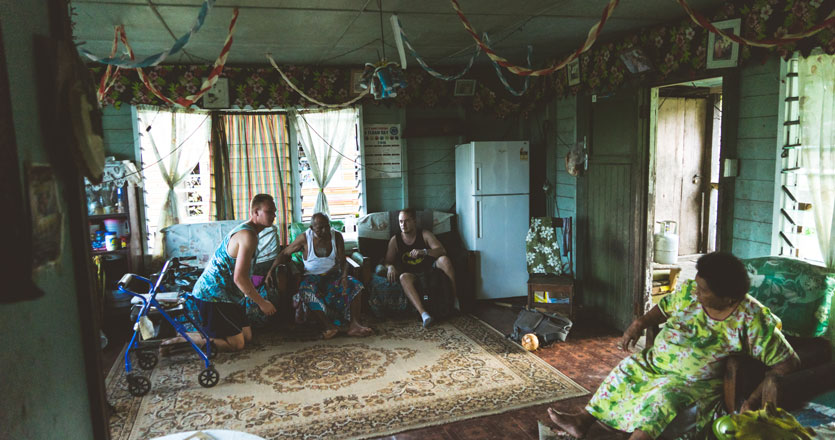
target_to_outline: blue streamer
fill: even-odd
[[[141,68],[154,66],[160,63],[168,56],[178,52],[188,43],[192,35],[196,33],[202,26],[209,11],[214,4],[216,0],[204,0],[195,23],[189,32],[177,39],[172,47],[165,51],[149,56],[142,60],[134,61],[127,58],[101,58],[82,48],[78,49],[82,54],[93,61],[118,67],[128,69]]]
[[[476,45],[476,50],[470,59],[467,65],[460,73],[453,75],[444,75],[436,71],[430,67],[428,65],[416,51],[410,43],[406,34],[398,19],[398,23],[403,41],[408,48],[411,54],[428,74],[436,78],[448,81],[456,80],[464,76],[471,68],[476,57],[480,54],[481,50],[480,46]]]
[[[520,91],[517,91],[510,86],[502,72],[500,67],[497,62],[490,58],[498,77],[509,93],[515,96],[521,96],[527,91],[530,81],[530,76],[525,76],[524,85]],[[527,62],[527,67],[531,69],[531,57],[533,49],[531,45],[528,45]],[[485,32],[483,39],[485,46],[489,47],[489,38]]]

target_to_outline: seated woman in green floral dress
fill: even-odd
[[[548,408],[550,419],[566,432],[576,437],[582,437],[596,420],[616,429],[632,433],[630,439],[656,439],[680,411],[696,403],[698,407],[697,433],[724,411],[721,401],[723,366],[731,353],[746,353],[770,367],[769,374],[786,374],[799,366],[799,360],[780,330],[780,320],[747,293],[750,282],[744,265],[732,254],[715,252],[698,259],[696,280],[685,282],[680,290],[665,297],[646,314],[633,322],[622,336],[621,348],[625,350],[636,343],[643,330],[651,326],[664,324],[653,345],[624,359],[605,379],[582,412],[575,414],[564,414]],[[761,383],[742,406],[742,410],[755,409],[760,405],[762,389]]]

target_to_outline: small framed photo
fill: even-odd
[[[575,58],[575,59],[568,63],[566,67],[566,71],[568,83],[569,86],[579,85],[581,81],[580,72],[580,67],[579,58]]]
[[[360,69],[351,69],[350,81],[351,85],[350,89],[352,95],[358,95],[362,93],[365,89],[361,87],[361,83],[363,76],[364,71]]]
[[[210,90],[205,93],[202,98],[203,102],[203,108],[220,109],[229,108],[229,91],[228,78],[218,78],[217,80]],[[203,78],[204,83],[207,78]]]
[[[620,54],[620,58],[630,73],[635,74],[651,70],[650,62],[641,49],[636,48]]]
[[[454,96],[473,96],[475,92],[475,87],[476,83],[475,80],[469,79],[460,79],[455,81]]]
[[[739,51],[739,44],[726,37],[710,32],[708,38],[708,42],[706,68],[709,69],[733,67],[737,66]],[[712,23],[716,28],[726,33],[736,35],[740,35],[741,20],[739,18]]]

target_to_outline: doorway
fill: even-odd
[[[719,168],[722,116],[722,78],[718,77],[652,88],[650,106],[650,152],[648,200],[649,204],[648,229],[653,232],[648,236],[648,293],[653,303],[675,288],[679,280],[695,278],[695,263],[699,256],[716,250],[719,189]]]

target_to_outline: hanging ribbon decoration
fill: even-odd
[[[239,12],[235,7],[232,19],[229,26],[229,30],[222,50],[207,78],[202,84],[200,89],[196,94],[174,100],[163,95],[153,84],[147,77],[141,68],[136,69],[139,77],[143,84],[156,96],[163,101],[173,106],[179,105],[185,107],[189,107],[213,87],[222,71],[232,44],[235,27]],[[121,40],[128,52],[131,60],[135,58],[134,53],[128,42],[125,31],[123,26],[118,26],[117,31]]]
[[[501,70],[501,66],[491,58],[491,62],[493,65],[497,75],[502,84],[503,84],[508,92],[515,96],[522,96],[527,91],[530,81],[530,76],[525,76],[524,85],[520,91],[517,91],[511,87]],[[531,65],[531,58],[533,47],[529,44],[527,54],[527,62],[529,69]],[[489,48],[489,38],[485,32],[483,40]]]
[[[295,86],[292,82],[278,66],[270,54],[265,54],[268,59],[274,68],[279,72],[281,76],[289,86],[307,100],[317,105],[328,108],[337,108],[349,106],[363,98],[370,92],[366,89],[356,97],[346,102],[335,104],[329,104],[321,102],[307,95],[301,90]]]
[[[405,32],[399,22],[399,18],[394,16],[397,21],[403,41],[409,50],[411,54],[417,61],[425,71],[435,78],[447,81],[457,80],[465,75],[471,68],[475,59],[481,52],[481,47],[477,45],[476,50],[463,70],[457,74],[451,75],[444,75],[431,68],[416,51],[409,41]]]
[[[99,87],[97,91],[97,99],[99,103],[101,103],[109,90],[115,82],[116,78],[115,74],[121,69],[116,66],[116,71],[112,73],[113,66],[108,64],[105,72],[100,81]],[[116,26],[115,28],[113,44],[110,57],[113,57],[117,51],[119,38],[119,30],[120,26]],[[112,79],[108,84],[107,80],[111,78],[111,74],[114,74]]]
[[[538,70],[534,70],[515,65],[511,63],[506,59],[498,55],[485,45],[462,12],[457,0],[450,0],[463,25],[483,51],[495,62],[517,75],[524,76],[543,76],[548,75],[562,68],[592,46],[601,32],[604,25],[614,9],[618,4],[620,0],[610,0],[603,10],[601,18],[589,31],[587,38],[583,45],[561,62],[548,68]]]
[[[91,60],[100,63],[130,69],[156,66],[169,56],[180,51],[189,41],[192,36],[201,28],[209,11],[214,4],[216,0],[204,0],[195,23],[192,27],[189,32],[177,39],[172,47],[162,52],[150,56],[140,61],[135,61],[134,56],[127,60],[113,57],[114,54],[107,58],[100,58],[83,48],[79,49],[82,54]]]
[[[727,38],[737,43],[755,47],[770,48],[794,42],[811,36],[817,33],[826,27],[835,23],[835,10],[832,11],[822,23],[816,25],[804,32],[795,34],[788,34],[778,38],[766,39],[757,41],[748,39],[737,35],[727,33],[715,27],[707,18],[695,11],[687,4],[685,0],[677,0],[677,2],[687,13],[693,22],[709,31]]]

